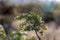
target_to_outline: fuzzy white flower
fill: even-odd
[[[30,14],[27,16],[32,16]]]
[[[27,36],[23,35],[22,38],[23,36],[24,40],[26,40]]]
[[[17,32],[15,31],[11,32],[14,34]]]
[[[0,28],[4,26],[0,25]]]

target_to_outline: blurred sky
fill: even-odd
[[[18,4],[25,4],[36,3],[38,1],[36,0],[9,0],[9,2],[15,4],[13,3]]]
[[[18,3],[22,2],[27,3],[37,1],[35,0],[9,0],[9,1],[14,3]],[[49,2],[53,1],[58,2],[60,3],[60,0],[37,0],[40,1],[44,2],[47,1],[51,1]]]
[[[40,3],[46,2],[47,3],[53,1],[56,3],[60,3],[60,0],[8,0],[8,3],[15,4],[26,4],[35,3],[39,3],[36,1],[42,2]],[[1,1],[2,0],[0,0],[0,1]],[[6,0],[4,0],[4,1],[5,1]]]

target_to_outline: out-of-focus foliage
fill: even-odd
[[[24,33],[24,31],[36,30],[36,31],[39,31],[42,34],[43,32],[42,30],[45,30],[46,28],[45,28],[45,25],[43,21],[41,21],[41,17],[37,14],[37,10],[35,14],[34,12],[29,12],[29,11],[32,11],[34,5],[30,5],[30,6],[23,6],[23,7],[20,7],[18,9],[16,8],[17,7],[11,6],[10,7],[5,4],[1,4],[0,9],[1,9],[1,12],[0,13],[4,14],[5,15],[5,13],[6,13],[10,15],[9,13],[12,13],[13,14],[13,13],[16,13],[15,11],[18,11],[22,13],[24,13],[18,16],[16,19],[16,21],[18,19],[18,20],[26,19],[26,23],[23,22],[22,24],[19,25],[20,27],[18,30],[14,31],[10,29],[9,29],[9,34],[7,35],[6,35],[4,30],[3,31],[0,31],[0,33],[2,33],[0,37],[0,40],[6,39],[6,40],[35,40],[35,38],[28,39],[27,34]],[[23,33],[21,33],[21,30],[24,30],[22,31]],[[7,18],[6,21],[9,19]],[[8,13],[7,13],[7,10],[8,10]],[[12,12],[10,12],[12,10]],[[2,30],[1,28],[0,30]],[[35,9],[34,9],[35,10]],[[15,10],[15,11],[14,10]],[[14,12],[13,12],[14,11]],[[28,13],[27,12],[28,12]],[[17,13],[18,14],[18,13]]]
[[[42,21],[42,18],[37,13],[34,13],[34,12],[24,13],[19,16],[16,17],[17,20],[26,19],[26,24],[20,24],[20,27],[24,28],[24,31],[36,30],[36,31],[41,31],[42,28],[44,30],[46,29],[44,22]],[[26,27],[24,26],[27,25]],[[42,32],[39,32],[42,33]],[[28,24],[28,25],[27,24]],[[25,28],[24,27],[25,27]]]
[[[10,28],[9,33],[10,34],[6,35],[3,27],[2,26],[1,24],[0,26],[0,40],[29,40],[27,36],[27,32],[22,31],[18,30],[14,31],[11,29]],[[31,39],[32,40],[35,40],[35,38],[31,38]]]
[[[4,29],[2,25],[0,25],[0,40],[3,40],[1,39],[6,38],[6,35]]]
[[[19,26],[21,30],[26,31],[36,30],[35,31],[35,32],[37,36],[38,39],[41,40],[41,39],[38,34],[37,32],[38,32],[42,35],[43,35],[43,31],[47,29],[46,28],[44,21],[42,21],[42,17],[40,17],[37,13],[31,12],[27,12],[29,13],[24,13],[19,16],[18,16],[14,19],[19,20],[24,20],[25,18],[25,22],[19,24],[21,25]]]

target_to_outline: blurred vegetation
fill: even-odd
[[[36,33],[39,32],[41,35],[43,35],[43,31],[47,28],[45,27],[45,23],[42,21],[41,17],[43,17],[43,20],[46,22],[46,21],[49,21],[49,20],[54,20],[54,18],[53,18],[53,12],[45,12],[41,9],[41,6],[36,4],[36,5],[25,5],[25,6],[21,6],[20,4],[18,7],[17,5],[8,6],[6,3],[3,2],[1,2],[1,4],[0,4],[0,14],[3,14],[3,16],[6,14],[8,17],[10,14],[13,14],[14,17],[15,15],[19,15],[16,19],[16,20],[22,20],[22,19],[26,19],[27,24],[21,24],[19,25],[20,29],[16,30],[16,31],[14,31],[10,29],[9,31],[9,34],[7,36],[4,29],[4,32],[2,30],[0,33],[2,32],[2,34],[0,34],[0,40],[6,39],[6,40],[24,40],[24,38],[22,36],[26,36],[25,40],[36,40],[34,37],[30,39],[28,39],[28,37],[26,36],[26,34],[23,33],[24,34],[20,33],[22,28],[23,29],[23,32],[25,31],[31,31],[31,30],[35,30],[36,34],[38,38],[39,39],[41,40],[41,38],[39,37],[39,35]],[[3,19],[6,20],[8,24],[11,23],[9,22],[10,20],[8,18],[7,19]],[[60,5],[57,5],[55,9],[60,9]],[[19,14],[21,14],[20,16]],[[30,12],[33,11],[33,12]],[[5,18],[6,16],[4,17]],[[14,19],[14,18],[11,18]],[[17,13],[15,14],[15,13]],[[7,14],[8,14],[8,15]],[[0,18],[1,19],[1,18]],[[28,24],[28,25],[27,25]]]
[[[27,24],[28,23],[28,25],[26,26],[26,24],[20,24],[20,28],[15,31],[12,30],[12,29],[9,29],[9,34],[8,35],[4,34],[5,32],[1,34],[3,37],[0,36],[0,38],[1,40],[6,39],[6,40],[35,40],[35,38],[27,39],[27,35],[26,34],[24,34],[24,31],[30,31],[30,30],[35,30],[36,34],[39,40],[41,40],[39,36],[37,33],[39,31],[41,35],[43,33],[43,30],[47,29],[45,28],[45,25],[44,22],[41,20],[41,17],[37,14],[33,12],[29,12],[29,13],[24,13],[14,19],[19,20],[23,19],[23,18],[26,19]],[[22,31],[23,33],[21,33],[21,30],[24,30]],[[7,35],[4,37],[4,35]],[[24,35],[26,38],[24,38]],[[25,25],[26,27],[24,27]],[[23,37],[23,39],[21,39]],[[3,32],[4,30],[2,31]],[[22,29],[22,28],[24,28]],[[3,28],[3,27],[2,27]],[[41,31],[42,30],[42,31]],[[0,32],[1,33],[1,32]],[[3,35],[2,34],[3,34]],[[4,38],[3,38],[4,37]]]
[[[26,19],[26,22],[28,23],[23,24],[25,23],[20,24],[20,29],[25,30],[23,31],[28,31],[35,30],[35,32],[39,40],[41,40],[41,39],[38,34],[37,32],[40,31],[40,34],[42,34],[44,29],[45,31],[46,29],[45,25],[41,18],[38,14],[33,12],[28,12],[30,13],[24,13],[21,15],[15,18],[18,20],[25,19]],[[28,25],[27,26],[27,24],[28,24]]]

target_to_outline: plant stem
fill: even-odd
[[[35,31],[35,32],[37,36],[38,40],[42,40],[41,39],[38,34],[36,30]]]

